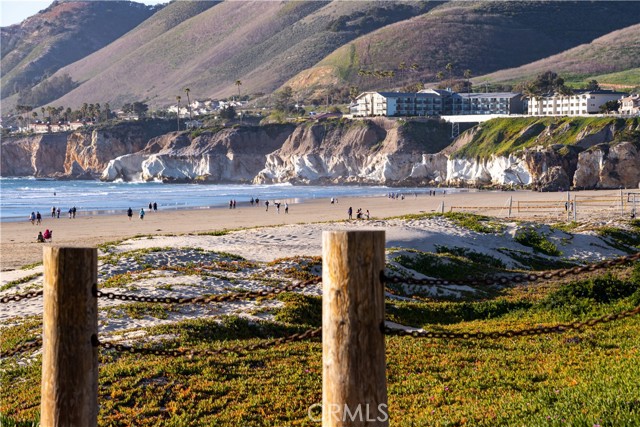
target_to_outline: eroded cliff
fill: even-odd
[[[70,134],[53,134],[14,139],[2,142],[2,176],[100,177],[108,181],[160,180],[168,182],[344,184],[429,185],[523,186],[551,191],[571,188],[637,188],[640,178],[640,125],[637,119],[512,119],[486,122],[464,133],[453,142],[449,139],[450,125],[437,120],[419,120],[409,121],[378,118],[373,120],[334,120],[295,125],[241,126],[199,130],[191,132],[153,132],[132,125]]]

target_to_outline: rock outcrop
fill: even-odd
[[[600,144],[579,154],[576,171],[572,181],[575,188],[637,188],[640,181],[640,151],[638,143],[623,142],[618,144]]]

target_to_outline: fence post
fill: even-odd
[[[97,300],[91,289],[97,284],[97,248],[73,248],[44,246],[43,251],[44,275],[43,347],[41,395],[41,426],[82,426],[93,427],[97,426],[98,358],[98,348],[92,345],[92,335],[97,335]]]
[[[385,231],[323,231],[323,306],[322,311],[323,323],[323,392],[322,423],[323,427],[389,426],[387,401],[385,347],[383,327],[385,315],[384,288],[380,278],[385,266]]]

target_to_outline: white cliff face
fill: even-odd
[[[142,173],[142,162],[146,159],[147,155],[137,153],[135,154],[131,154],[118,157],[110,161],[102,173],[101,178],[100,179],[104,181],[113,181],[117,180],[130,181],[140,181]]]
[[[627,143],[614,145],[604,144],[602,149],[582,152],[578,158],[581,148],[558,145],[535,147],[505,156],[493,156],[488,159],[449,158],[447,149],[435,154],[426,154],[432,143],[428,137],[418,141],[399,125],[380,122],[339,122],[269,128],[227,129],[212,133],[204,133],[192,140],[187,133],[168,134],[150,141],[145,149],[136,154],[118,157],[105,168],[102,179],[225,182],[244,183],[361,184],[414,185],[473,185],[530,186],[551,191],[568,189],[572,185],[589,188],[636,187],[640,178],[640,155],[635,144]]]
[[[516,156],[511,155],[507,157],[501,156],[492,156],[489,160],[481,159],[449,159],[447,163],[446,182],[453,185],[468,183],[475,185],[529,185],[533,182],[532,175],[523,159]]]

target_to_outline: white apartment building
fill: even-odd
[[[618,101],[622,97],[627,95],[626,93],[606,90],[597,90],[593,91],[576,91],[572,94],[568,95],[562,95],[557,93],[548,96],[534,97],[529,98],[527,111],[529,115],[566,115],[570,116],[575,115],[581,115],[596,114],[600,112],[600,107],[609,101]]]

